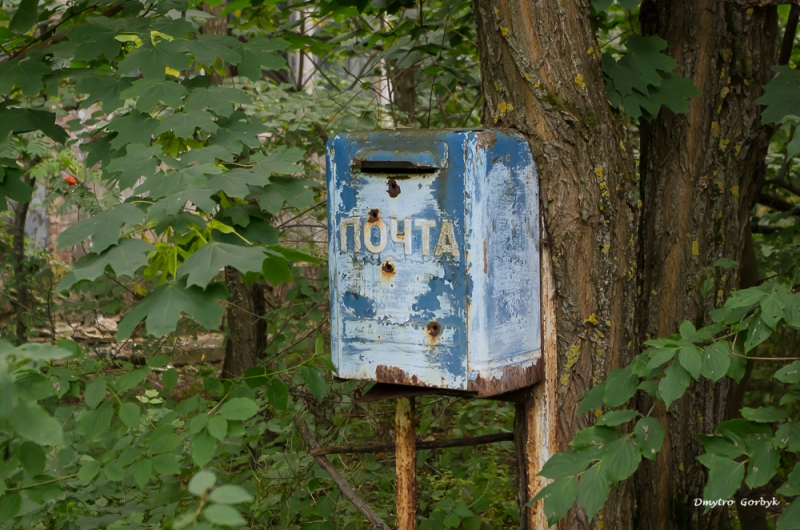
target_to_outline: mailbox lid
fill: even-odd
[[[462,390],[467,388],[466,290],[464,220],[465,147],[468,131],[402,131],[344,134],[331,139],[328,146],[329,255],[331,274],[332,355],[339,377]]]

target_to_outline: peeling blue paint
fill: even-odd
[[[530,369],[540,359],[538,179],[528,145],[520,136],[496,131],[433,130],[400,130],[338,135],[329,142],[327,152],[332,340],[332,357],[340,377],[403,383],[471,391],[475,382],[500,382],[491,388],[509,390],[503,381],[511,368]]]

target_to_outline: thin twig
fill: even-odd
[[[340,489],[345,498],[351,502],[367,519],[371,523],[373,527],[379,530],[391,530],[389,526],[360,498],[352,486],[338,471],[325,456],[314,456],[313,452],[319,448],[315,438],[306,424],[301,418],[296,417],[294,421],[296,428],[303,439],[317,464],[327,472]]]

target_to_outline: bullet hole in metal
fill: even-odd
[[[428,323],[426,327],[428,333],[431,337],[435,337],[438,336],[441,330],[441,325],[437,322],[433,321],[429,323]]]
[[[388,261],[383,263],[382,268],[383,272],[390,274],[394,273],[395,271],[394,265],[390,262]]]
[[[394,198],[398,196],[401,192],[400,187],[395,179],[390,179],[388,182],[388,189],[387,191],[390,197]]]
[[[369,212],[369,222],[375,222],[379,220],[379,209],[375,208],[376,209],[371,209]]]

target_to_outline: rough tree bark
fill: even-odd
[[[528,137],[540,175],[542,210],[545,225],[544,244],[550,246],[556,295],[555,310],[557,341],[557,438],[549,448],[552,452],[563,449],[576,432],[595,420],[588,414],[576,417],[576,402],[586,390],[605,378],[608,371],[630,361],[634,348],[634,306],[636,298],[636,183],[633,159],[626,145],[624,123],[607,103],[588,0],[474,0],[487,126],[514,128]],[[629,480],[611,491],[609,501],[599,516],[606,528],[630,528],[634,497]],[[582,510],[572,510],[559,527],[581,528],[590,526]]]
[[[14,262],[14,286],[16,290],[15,304],[16,341],[18,345],[27,342],[27,321],[32,302],[28,285],[29,280],[26,273],[25,231],[30,201],[14,204],[13,215],[12,251]],[[26,175],[21,178],[22,182],[32,188],[35,184],[35,180]]]
[[[714,286],[704,299],[699,289],[689,289],[703,270],[722,257],[741,261],[746,241],[751,209],[764,178],[764,161],[772,132],[761,126],[759,106],[755,102],[774,73],[770,70],[777,58],[778,31],[776,7],[744,8],[733,3],[711,0],[645,0],[639,14],[644,34],[662,36],[668,43],[668,52],[679,64],[676,74],[693,80],[702,93],[691,102],[688,113],[679,116],[664,108],[653,122],[641,125],[641,197],[643,204],[640,241],[641,298],[638,305],[640,341],[674,333],[685,318],[699,326],[710,323],[706,313],[719,305],[730,290],[739,287],[739,272],[731,269],[716,272]],[[715,510],[706,515],[691,501],[702,496],[706,469],[695,458],[704,451],[694,433],[712,433],[714,426],[726,419],[729,379],[712,386],[708,381],[696,383],[668,411],[659,404],[654,410],[669,436],[655,462],[645,461],[635,480],[637,495],[637,527],[645,529],[693,529],[730,528],[726,509]],[[639,410],[648,411],[653,400],[642,397]]]

